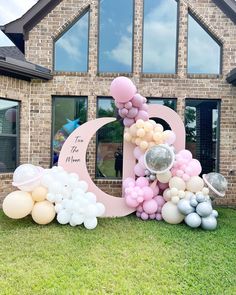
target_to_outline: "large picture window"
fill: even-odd
[[[208,173],[214,171],[218,172],[219,166],[219,146],[220,124],[219,116],[220,114],[220,100],[207,100],[191,99],[187,99],[186,102],[185,114],[186,136],[186,148],[192,152],[194,158],[198,159],[202,165],[202,173]]]
[[[190,13],[188,16],[188,73],[193,74],[220,74],[221,70],[221,46],[206,30]]]
[[[133,0],[100,0],[99,21],[99,57],[98,68],[99,72],[132,72],[132,59],[133,51],[132,47],[133,43],[133,18],[134,4]]]
[[[117,121],[110,123],[99,129],[97,133],[97,147],[96,170],[96,178],[122,178],[123,158],[123,128],[124,130],[122,119],[118,117]],[[117,117],[117,111],[116,107],[114,103],[114,99],[109,97],[98,97],[97,106],[97,118],[106,117]]]
[[[53,113],[52,148],[52,164],[57,165],[59,155],[62,147],[65,141],[70,134],[80,125],[87,121],[87,97],[66,97],[53,97]]]
[[[171,74],[176,72],[176,65],[177,31],[177,10],[178,8],[177,1],[173,0],[144,0],[144,6],[143,47],[143,73],[159,73],[163,74],[167,73]]]
[[[88,60],[89,26],[89,11],[88,11],[80,17],[76,22],[55,41],[54,56],[54,67],[55,71],[72,72],[88,72]]]
[[[19,144],[19,102],[4,99],[0,99],[0,173],[6,173],[13,172],[16,168],[18,164]]]

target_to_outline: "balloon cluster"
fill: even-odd
[[[110,87],[110,92],[115,100],[116,107],[118,108],[119,115],[124,118],[123,122],[125,126],[129,127],[138,120],[141,119],[144,121],[147,121],[149,117],[147,111],[148,108],[146,103],[147,99],[139,94],[138,94],[135,86],[129,78],[123,77],[119,77],[114,79]]]
[[[212,230],[216,229],[217,225],[217,221],[216,219],[218,216],[218,212],[215,210],[213,210],[210,198],[208,194],[209,192],[210,191],[206,189],[205,191],[196,193],[192,195],[190,199],[183,199],[178,202],[178,208],[180,212],[184,215],[185,215],[185,223],[189,226],[193,228],[196,228],[200,226],[204,229],[207,230]]]
[[[137,161],[134,170],[137,180],[128,177],[123,183],[125,201],[128,206],[136,209],[136,215],[143,220],[152,219],[160,220],[163,218],[167,223],[174,224],[178,224],[184,220],[190,226],[194,228],[200,226],[204,229],[209,230],[215,229],[217,224],[216,219],[218,213],[212,207],[209,195],[213,192],[214,195],[223,196],[228,184],[222,175],[213,175],[209,174],[203,179],[199,176],[202,170],[200,162],[192,157],[191,152],[185,149],[176,153],[173,145],[176,140],[176,136],[174,132],[170,130],[164,130],[163,126],[148,118],[145,113],[145,118],[139,117],[139,112],[148,110],[145,98],[138,94],[135,85],[128,79],[124,77],[119,77],[112,82],[110,90],[120,114],[124,119],[125,130],[124,135],[124,140],[136,145],[133,152],[134,156]]]
[[[77,174],[67,172],[61,167],[54,167],[50,169],[45,169],[29,164],[23,164],[16,169],[13,175],[13,185],[17,187],[19,190],[11,193],[3,200],[3,211],[9,218],[18,219],[23,218],[30,214],[35,222],[42,225],[48,224],[53,221],[57,212],[57,219],[59,223],[64,224],[70,223],[71,226],[75,226],[84,223],[84,226],[88,229],[94,229],[97,225],[97,218],[103,215],[105,211],[104,204],[96,202],[96,197],[92,192],[87,192],[88,188],[88,184],[84,181],[79,179]]]
[[[175,141],[176,137],[174,132],[170,130],[166,130],[165,132],[162,125],[157,123],[153,120],[144,121],[140,119],[130,127],[125,128],[124,137],[125,141],[130,142],[138,146],[139,146],[142,151],[146,151],[147,149],[159,144],[165,144],[172,145]]]

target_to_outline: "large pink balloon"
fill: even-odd
[[[121,103],[125,103],[131,100],[137,91],[136,87],[135,86],[131,80],[125,77],[116,77],[112,82],[110,86],[110,93],[116,101]]]

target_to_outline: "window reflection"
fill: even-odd
[[[61,149],[64,143],[70,134],[79,126],[87,121],[87,97],[54,97],[53,104],[53,134],[52,151],[53,149],[52,161],[53,165],[57,165],[58,160]]]
[[[99,72],[132,72],[132,45],[133,23],[133,0],[101,0],[100,3],[99,28]]]
[[[219,141],[219,108],[220,102],[216,100],[191,100],[187,99],[186,102],[185,116],[186,134],[186,148],[192,152],[194,158],[198,159],[202,165],[202,173],[207,173],[218,170],[219,161],[218,157]]]
[[[97,150],[96,173],[96,177],[101,178],[122,178],[123,158],[123,126],[122,119],[118,117],[117,121],[110,123],[99,129],[97,133]],[[99,97],[97,105],[99,118],[104,117],[117,117],[117,110],[113,99],[109,97]]]
[[[88,69],[88,34],[89,27],[88,29],[89,19],[89,12],[87,12],[60,37],[55,43],[55,67],[54,65],[56,71],[73,72],[86,72]]]
[[[177,31],[177,1],[173,0],[144,0],[144,30],[143,53],[143,73],[175,73],[176,69],[176,49],[177,43],[176,39]]]
[[[18,145],[18,139],[19,133],[18,135],[19,121],[18,123],[19,117],[19,103],[14,101],[0,99],[0,173],[6,173],[14,171],[17,165]]]
[[[193,17],[189,13],[188,20],[188,73],[199,74],[220,74],[221,54],[221,47]]]

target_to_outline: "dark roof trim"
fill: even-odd
[[[236,86],[236,68],[232,70],[231,70],[229,74],[228,74],[226,79],[228,83],[233,85]]]
[[[234,0],[213,0],[213,2],[228,16],[236,25],[236,1]]]
[[[0,57],[0,74],[10,76],[12,77],[30,81],[32,79],[39,79],[48,80],[52,79],[52,76],[49,70],[43,67],[27,62],[18,60],[8,57]]]
[[[49,13],[63,0],[40,0],[20,18],[5,25],[0,27],[0,28],[19,49],[24,53],[24,40],[28,40],[28,32],[34,27]]]

